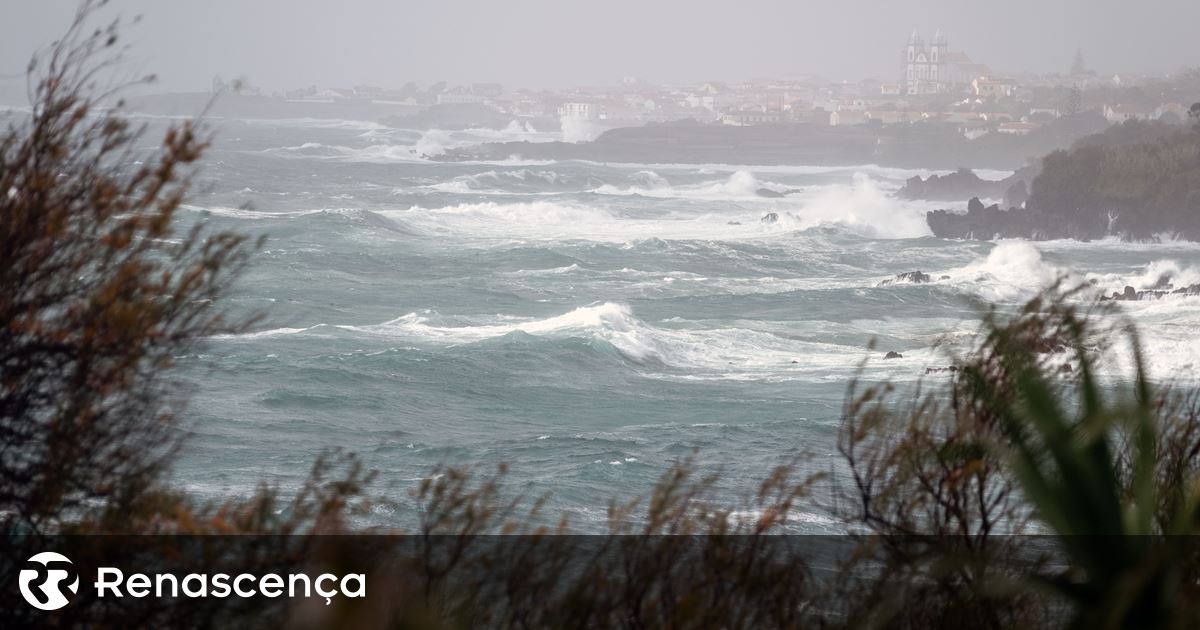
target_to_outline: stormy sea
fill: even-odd
[[[510,488],[526,495],[548,495],[547,514],[567,514],[576,529],[603,532],[609,503],[647,493],[667,466],[690,457],[703,472],[720,472],[718,491],[733,500],[752,492],[773,466],[798,460],[802,471],[838,474],[837,429],[850,382],[888,380],[903,388],[948,377],[926,370],[947,365],[972,342],[988,304],[1011,310],[1059,279],[1101,292],[1200,283],[1200,245],[1184,242],[952,242],[931,237],[923,214],[944,204],[900,200],[894,195],[908,177],[932,173],[866,165],[831,167],[533,162],[520,157],[485,163],[440,161],[448,148],[496,140],[560,141],[564,135],[515,124],[504,130],[413,131],[354,121],[221,119],[185,218],[268,238],[230,301],[235,311],[266,315],[248,333],[212,339],[201,355],[182,358],[194,391],[188,414],[190,441],[173,474],[193,492],[213,500],[251,492],[262,479],[286,489],[302,483],[316,454],[332,448],[354,452],[379,473],[378,487],[395,501],[368,517],[383,525],[406,527],[415,521],[410,490],[440,463],[488,470],[507,462]],[[1150,374],[1161,381],[1200,378],[1200,297],[1169,296],[1122,304],[1121,314],[1139,324]],[[837,532],[828,496],[812,496],[793,519],[797,532]],[[1128,365],[1101,366],[1110,379],[1128,375]]]

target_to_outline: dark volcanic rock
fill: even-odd
[[[886,286],[898,283],[908,283],[917,284],[928,283],[932,281],[931,276],[918,270],[916,271],[905,272],[898,274],[893,278],[883,280],[876,286]]]
[[[765,224],[771,224],[776,223],[779,219],[779,215],[774,212],[769,212],[762,217],[759,221]]]
[[[923,180],[919,175],[909,179],[897,194],[902,198],[947,201],[958,201],[972,197],[999,197],[1008,185],[982,179],[972,171],[964,168],[945,175],[931,175]]]
[[[885,354],[884,359],[899,359],[904,358],[902,354],[894,351],[890,351]]]
[[[1101,300],[1126,301],[1138,301],[1162,298],[1167,295],[1200,296],[1200,284],[1195,284],[1185,287],[1173,289],[1168,278],[1164,287],[1164,279],[1160,278],[1153,288],[1140,291],[1131,286],[1125,286],[1122,292],[1114,292],[1109,296],[1101,296]]]
[[[973,198],[968,202],[967,213],[962,213],[946,210],[938,210],[927,213],[926,220],[935,236],[940,238],[990,240],[996,238],[1050,238],[1051,236],[1040,236],[1047,232],[1041,224],[1039,218],[1032,210],[1015,208],[1003,210],[996,204],[985,207],[978,198]]]
[[[1006,206],[1020,207],[1028,197],[1028,185],[1037,175],[1038,166],[1025,166],[1003,180],[986,180],[978,176],[972,170],[963,168],[945,175],[932,175],[924,179],[919,176],[915,176],[909,179],[897,194],[902,198],[941,201],[959,201],[974,197],[1003,198]]]
[[[925,374],[951,373],[955,373],[960,369],[956,366],[951,366],[947,367],[930,367],[926,369]]]
[[[1200,296],[1200,283],[1177,289],[1171,291],[1171,294],[1190,296]]]
[[[1003,196],[1003,203],[1005,207],[1014,208],[1018,208],[1023,206],[1029,198],[1030,194],[1025,180],[1017,180],[1006,189]]]

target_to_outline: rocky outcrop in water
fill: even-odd
[[[949,366],[947,367],[929,367],[925,369],[925,374],[957,373],[960,369],[956,366]]]
[[[878,283],[878,286],[886,286],[894,284],[904,284],[902,283],[919,284],[928,283],[933,281],[930,275],[918,270],[900,273],[893,278],[886,279]]]
[[[883,358],[886,360],[891,359],[901,359],[904,357],[901,353],[893,351],[888,351]]]
[[[990,240],[998,238],[1024,238],[1031,239],[1070,238],[1061,226],[1055,226],[1049,218],[1027,208],[1011,208],[1005,211],[997,203],[986,207],[977,197],[968,201],[966,213],[947,210],[938,210],[927,213],[926,221],[934,235],[940,238],[957,239]],[[1071,233],[1087,241],[1098,236],[1091,236],[1089,232]]]
[[[1020,207],[1028,197],[1028,185],[1037,175],[1039,167],[1032,165],[1018,170],[1008,177],[1001,180],[987,180],[980,177],[973,170],[963,168],[951,173],[940,175],[935,174],[925,178],[918,176],[911,177],[897,194],[902,198],[938,201],[959,201],[973,197],[988,198],[1003,198],[1005,207]]]
[[[1113,292],[1110,296],[1102,296],[1100,300],[1123,301],[1137,301],[1159,299],[1169,295],[1200,296],[1200,284],[1194,284],[1185,287],[1177,288],[1153,288],[1139,291],[1132,286],[1125,286],[1122,292]]]

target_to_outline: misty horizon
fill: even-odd
[[[984,10],[946,2],[795,5],[760,1],[733,7],[674,2],[641,5],[623,0],[584,11],[541,0],[515,7],[479,2],[398,7],[359,1],[338,4],[266,2],[249,5],[227,1],[168,7],[143,0],[116,1],[104,11],[109,17],[143,15],[142,23],[126,32],[126,42],[134,45],[130,66],[159,77],[158,89],[169,91],[207,91],[213,77],[240,78],[269,91],[316,85],[327,86],[497,82],[509,87],[546,88],[614,84],[628,76],[659,84],[754,80],[792,76],[817,76],[834,81],[867,79],[894,80],[900,72],[899,53],[914,30],[927,39],[940,29],[951,47],[1000,74],[1065,72],[1081,49],[1090,68],[1100,73],[1171,74],[1200,60],[1200,42],[1189,29],[1200,20],[1200,4],[1165,0],[1132,6],[1114,1],[1046,4],[1020,0]],[[31,51],[49,45],[62,31],[75,9],[72,4],[23,3],[5,0],[0,51],[0,84],[19,84]]]

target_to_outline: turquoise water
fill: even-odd
[[[733,498],[750,493],[772,466],[802,454],[804,470],[837,470],[834,438],[848,382],[861,367],[864,378],[916,383],[928,366],[947,365],[946,352],[965,346],[978,326],[979,300],[1017,304],[1063,273],[1111,292],[1129,284],[1148,286],[1168,272],[1180,283],[1200,282],[1200,248],[1190,244],[951,242],[929,237],[922,218],[930,204],[897,200],[893,193],[914,171],[865,166],[833,168],[603,164],[576,162],[439,163],[419,157],[449,146],[504,136],[543,141],[556,136],[513,127],[503,132],[416,132],[350,122],[225,120],[187,214],[269,239],[232,298],[235,309],[262,310],[267,318],[249,334],[212,340],[204,355],[185,360],[196,391],[187,415],[192,436],[176,467],[176,476],[198,495],[213,499],[250,492],[261,480],[294,488],[323,448],[339,447],[359,453],[380,474],[378,487],[401,506],[374,516],[384,524],[411,524],[410,489],[438,463],[489,466],[508,461],[514,486],[528,493],[550,492],[550,511],[567,510],[580,527],[600,527],[609,498],[646,492],[669,463],[694,454],[700,468],[723,471],[722,492]],[[1179,298],[1132,305],[1127,311],[1142,324],[1155,375],[1186,380],[1200,376],[1200,298]],[[796,513],[798,529],[831,531],[827,497],[816,496]],[[934,275],[934,283],[877,286],[882,280],[915,269]],[[762,198],[760,187],[790,193],[784,198]],[[881,360],[888,349],[905,354],[901,360]]]

